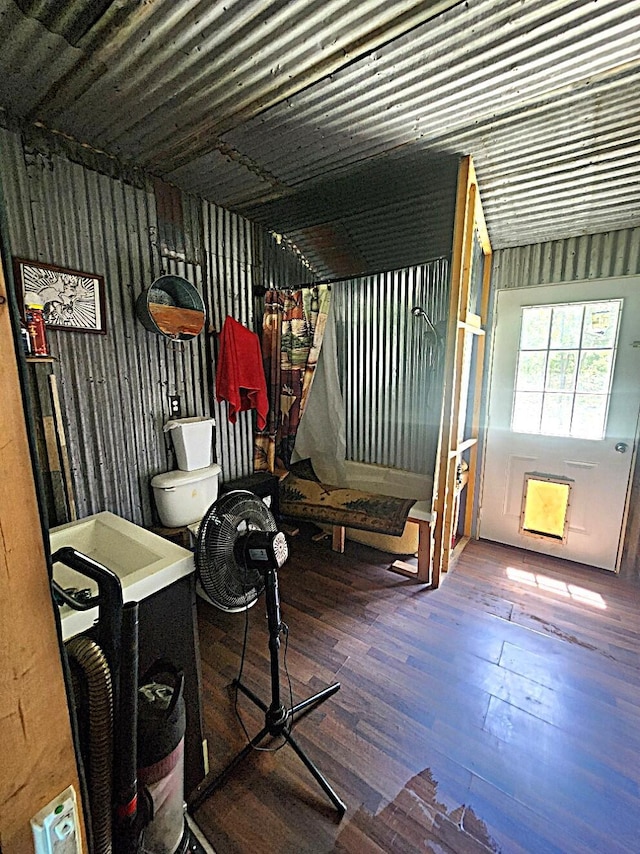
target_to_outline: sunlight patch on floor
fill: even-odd
[[[509,566],[505,569],[507,577],[513,581],[553,593],[565,598],[570,598],[577,602],[601,609],[606,609],[606,602],[600,594],[594,591],[537,573]]]

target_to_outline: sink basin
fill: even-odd
[[[105,511],[52,529],[49,534],[52,554],[64,546],[70,546],[113,571],[121,579],[124,602],[142,600],[194,571],[193,553],[176,544],[109,512]],[[63,639],[66,640],[90,628],[98,617],[98,607],[85,611],[75,611],[65,604],[61,609]],[[98,592],[97,583],[59,562],[53,565],[54,579],[64,588],[90,589],[93,596]]]

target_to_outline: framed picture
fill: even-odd
[[[41,305],[46,326],[55,329],[64,329],[102,334],[106,333],[104,278],[98,275],[72,270],[38,262],[15,258],[14,263],[15,280],[22,312],[27,305]]]

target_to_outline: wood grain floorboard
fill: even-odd
[[[349,541],[342,556],[309,539],[313,529],[302,526],[300,535],[290,541],[291,559],[279,572],[282,617],[290,632],[286,663],[295,703],[339,679],[341,690],[297,723],[294,736],[348,805],[342,820],[289,745],[275,752],[254,752],[198,810],[196,819],[219,854],[379,854],[389,852],[578,854],[585,851],[621,854],[640,852],[640,584],[591,568],[485,542],[471,542],[438,591],[431,591],[388,572],[389,556]],[[212,768],[220,770],[246,743],[229,686],[238,673],[246,618],[249,632],[242,681],[268,702],[270,688],[268,638],[263,599],[246,614],[224,614],[201,600],[198,605],[202,659],[204,720]],[[252,736],[264,725],[263,714],[241,695],[237,705]],[[281,684],[283,701],[289,702],[289,683],[283,666]]]

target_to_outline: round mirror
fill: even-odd
[[[202,298],[194,286],[187,280],[181,277],[172,275],[164,275],[155,280],[150,287],[139,295],[136,305],[137,316],[148,330],[176,340],[188,340],[198,335],[203,330],[205,321],[205,310]]]

